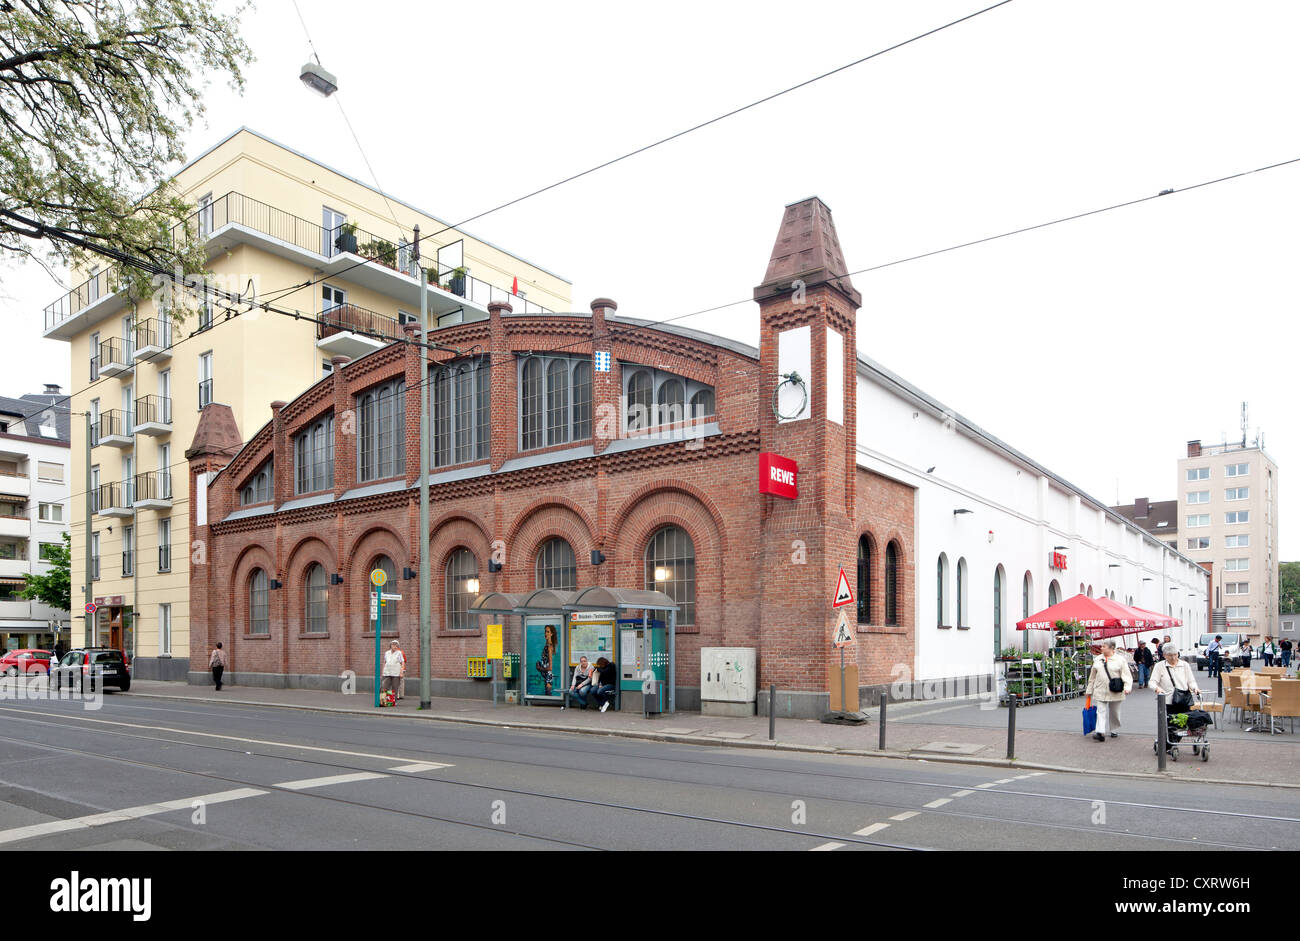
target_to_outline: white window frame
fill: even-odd
[[[90,334],[90,352],[89,375],[90,381],[94,381],[99,378],[100,333],[97,331]]]
[[[1249,548],[1250,544],[1250,534],[1239,534],[1235,535],[1229,535],[1225,537],[1225,548]]]
[[[1210,479],[1210,469],[1207,465],[1206,467],[1192,468],[1187,469],[1186,478],[1187,482],[1196,482]]]
[[[1238,511],[1228,511],[1225,515],[1225,525],[1243,525],[1249,523],[1249,510],[1240,510]]]
[[[1240,463],[1227,465],[1225,472],[1225,476],[1230,478],[1234,477],[1247,476],[1249,473],[1249,462]]]
[[[171,603],[158,605],[159,613],[158,635],[159,639],[159,656],[172,656],[172,618]]]
[[[1201,551],[1208,550],[1211,544],[1209,536],[1203,537],[1191,537],[1188,541],[1187,551]],[[1204,541],[1205,545],[1192,545],[1193,542],[1199,542]]]
[[[1187,503],[1192,505],[1199,504],[1204,504],[1210,502],[1210,492],[1206,490],[1202,491],[1189,492],[1187,495]]]
[[[1211,526],[1210,519],[1210,514],[1195,514],[1186,517],[1187,528],[1199,528]]]
[[[1249,594],[1249,582],[1225,582],[1225,595],[1244,595]]]
[[[1244,558],[1232,558],[1225,560],[1224,569],[1226,571],[1234,572],[1249,571],[1249,557]]]
[[[198,407],[201,411],[206,405],[214,401],[214,368],[213,351],[209,350],[198,355]],[[203,402],[203,387],[205,382],[210,382],[208,389],[208,402]]]
[[[1237,488],[1229,488],[1225,489],[1225,500],[1230,501],[1249,500],[1249,487],[1239,487]]]
[[[45,522],[63,522],[63,504],[56,502],[54,503],[39,503],[38,508],[38,521]],[[52,509],[56,511],[53,516],[47,514],[47,510]]]

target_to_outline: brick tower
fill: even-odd
[[[764,280],[754,291],[761,318],[759,401],[761,451],[797,462],[797,499],[762,494],[761,534],[762,574],[759,653],[762,688],[778,685],[778,714],[815,718],[827,711],[828,677],[833,666],[838,684],[839,657],[830,642],[839,614],[830,607],[841,565],[854,585],[856,568],[855,482],[856,478],[856,314],[862,299],[850,282],[829,207],[815,197],[786,206]],[[797,372],[800,382],[781,379]]]

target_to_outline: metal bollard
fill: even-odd
[[[776,687],[776,684],[771,684],[769,694],[769,740],[774,740],[775,732]]]
[[[1158,724],[1157,735],[1158,771],[1162,772],[1166,771],[1167,757],[1167,718],[1165,694],[1159,694],[1157,698],[1157,720]]]
[[[885,750],[886,746],[886,714],[888,698],[888,690],[881,693],[880,701],[879,724],[879,750]]]
[[[1008,693],[1008,713],[1007,760],[1014,760],[1014,747],[1015,737],[1016,715],[1019,694],[1015,693]]]

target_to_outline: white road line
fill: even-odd
[[[995,782],[989,782],[983,784],[977,785],[977,789],[985,789],[990,788],[995,786]]]
[[[951,798],[940,798],[923,805],[925,808],[934,809],[951,802]]]
[[[286,742],[255,739],[175,728],[97,719],[65,713],[51,713],[32,710],[0,707],[0,712],[12,712],[24,716],[39,715],[112,726],[167,732],[200,737],[220,739],[242,743],[265,745],[355,757],[372,758],[380,761],[409,763],[411,759],[406,757],[383,755]],[[449,764],[442,767],[453,767]]]
[[[896,821],[905,821],[919,815],[918,812],[911,811],[907,811],[891,817],[890,819]]]
[[[1000,779],[992,783],[999,785],[1011,783],[1016,779],[1013,778],[1008,778],[1004,779]]]
[[[960,798],[971,795],[974,792],[971,790],[963,790],[955,792],[950,796],[953,798]]]
[[[9,843],[54,833],[91,828],[177,810],[190,810],[196,801],[207,805],[232,801],[267,794],[267,791],[254,788],[240,788],[232,790],[139,806],[63,820],[59,820],[0,831],[0,843]]]
[[[875,823],[854,832],[857,836],[869,836],[873,834],[889,827],[890,825],[886,823]]]
[[[842,847],[846,844],[831,841],[812,848],[810,851],[832,851]]]
[[[278,783],[274,787],[292,790],[297,790],[384,778],[388,775],[368,772],[359,772]]]
[[[388,769],[389,772],[410,773],[418,773],[452,767],[452,765],[442,763],[430,762],[421,762],[393,767]]]

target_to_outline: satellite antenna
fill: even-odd
[[[1246,448],[1248,429],[1248,403],[1243,401],[1241,407],[1241,426],[1242,432],[1241,447]]]

